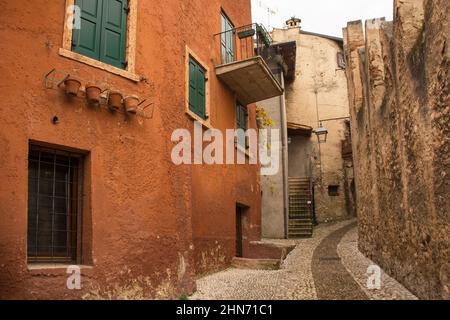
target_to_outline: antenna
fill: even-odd
[[[277,14],[278,13],[278,9],[277,8],[273,8],[267,5],[264,1],[260,0],[257,0],[258,7],[259,7],[267,11],[267,27],[268,29],[272,29],[271,22],[271,17]]]

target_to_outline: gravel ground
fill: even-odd
[[[331,233],[348,225],[355,221],[345,221],[332,224],[324,224],[315,229],[313,238],[309,239],[295,240],[294,243],[298,245],[289,255],[284,262],[280,270],[272,271],[244,270],[231,268],[221,272],[201,278],[197,282],[198,291],[190,298],[194,300],[297,300],[312,300],[317,299],[317,297],[312,274],[311,263],[314,251],[321,241]],[[292,243],[294,240],[277,240],[276,242]]]
[[[284,262],[280,270],[271,271],[245,270],[232,268],[201,278],[197,280],[197,292],[189,299],[196,300],[305,300],[328,299],[417,299],[413,295],[396,281],[382,272],[382,286],[380,290],[368,290],[366,285],[367,279],[367,267],[374,264],[357,250],[357,237],[356,220],[350,220],[331,224],[323,224],[315,228],[313,238],[297,240],[264,240],[269,242],[296,244],[296,248],[291,252]]]
[[[342,260],[341,261],[347,270],[351,273],[353,277],[368,297],[373,300],[415,300],[418,298],[415,296],[394,279],[388,276],[383,270],[381,274],[381,288],[378,290],[371,290],[367,289],[367,267],[376,264],[363,255],[357,248],[357,241],[358,237],[356,228],[353,228],[344,236],[338,246],[337,251]]]

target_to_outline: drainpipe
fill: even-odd
[[[322,159],[321,146],[320,142],[318,142],[319,160],[319,171],[320,169],[319,175],[319,179],[320,185],[322,188],[322,181],[323,177],[322,168]],[[315,97],[316,109],[318,126],[319,128],[321,125],[319,114],[318,94],[318,91],[319,90],[315,89]]]
[[[280,97],[280,107],[281,123],[282,155],[282,171],[283,177],[284,215],[284,228],[285,238],[288,239],[288,225],[289,221],[288,217],[289,213],[288,210],[289,206],[288,185],[288,144],[287,123],[287,119],[285,97],[285,92]],[[283,69],[281,70],[280,77],[281,86],[285,91],[284,75]]]

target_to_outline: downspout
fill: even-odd
[[[284,91],[280,98],[281,131],[282,147],[282,171],[283,177],[284,215],[284,230],[285,238],[288,239],[288,232],[289,214],[288,210],[289,206],[288,187],[288,144],[287,123],[287,119],[285,97],[285,91]],[[281,87],[285,90],[284,74],[283,70],[281,70],[280,77]]]

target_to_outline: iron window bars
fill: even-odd
[[[83,155],[31,145],[30,146],[28,162],[29,167],[28,206],[28,237],[27,244],[28,262],[42,262],[65,263],[77,262],[77,257],[81,256],[81,246],[77,245],[81,215],[80,211],[81,207],[82,165]]]

